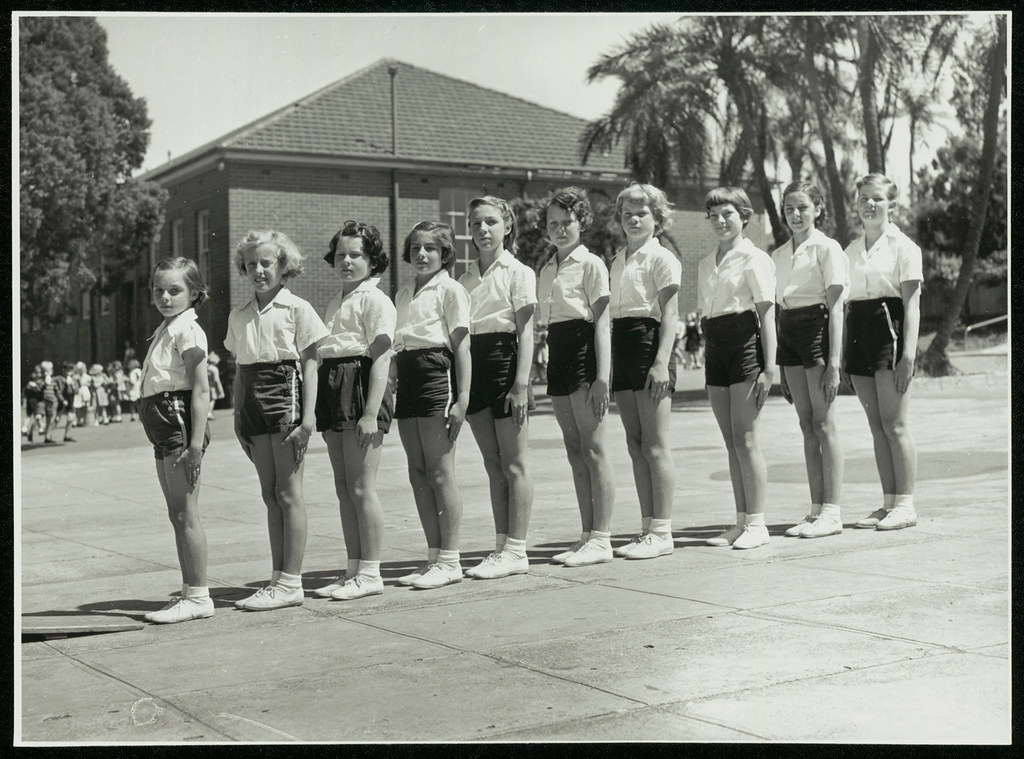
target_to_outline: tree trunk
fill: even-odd
[[[860,49],[858,87],[860,93],[869,172],[885,173],[884,160],[877,111],[877,98],[875,86],[875,72],[878,54],[875,39],[870,27],[870,17],[862,16],[857,19],[858,38]]]
[[[1000,16],[997,21],[998,37],[989,52],[989,65],[990,77],[983,126],[983,145],[979,170],[976,181],[970,221],[964,247],[959,274],[945,313],[930,345],[921,360],[922,370],[932,376],[944,376],[954,372],[947,355],[947,347],[954,328],[961,313],[973,280],[973,273],[984,228],[995,171],[995,162],[998,139],[999,113],[1005,81],[1006,41],[1006,16]]]
[[[831,120],[827,116],[824,100],[814,60],[816,46],[812,29],[813,20],[809,17],[805,17],[805,54],[806,74],[813,102],[826,162],[826,172],[830,188],[837,238],[844,247],[851,242],[851,238],[845,205],[845,190],[839,172],[830,129]]]

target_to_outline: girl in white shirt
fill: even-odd
[[[783,394],[796,408],[804,441],[804,451],[811,498],[810,512],[801,522],[785,531],[789,537],[817,538],[842,533],[840,494],[843,470],[843,458],[835,425],[833,406],[840,380],[840,357],[843,333],[844,292],[848,281],[848,262],[840,244],[816,228],[827,217],[821,191],[810,182],[800,181],[788,185],[783,193],[784,218],[792,233],[792,238],[772,253],[776,274],[776,306],[778,310],[778,335],[777,364],[782,367],[781,389]]]
[[[746,192],[737,187],[721,187],[709,192],[704,201],[708,217],[718,241],[717,250],[698,264],[698,301],[704,322],[706,389],[726,446],[736,509],[736,524],[719,536],[707,540],[707,544],[748,550],[770,542],[764,512],[767,472],[756,429],[757,417],[770,391],[776,370],[776,335],[774,311],[775,277],[773,259],[742,234],[754,212]]]
[[[555,555],[551,560],[572,567],[612,561],[610,534],[615,487],[604,446],[604,426],[609,400],[610,348],[608,267],[579,240],[594,218],[586,191],[575,186],[558,190],[546,201],[546,236],[557,251],[539,272],[539,324],[546,327],[550,354],[547,369],[548,393],[562,434],[571,468],[582,525],[581,538],[566,551]]]
[[[920,319],[920,296],[923,277],[921,249],[890,220],[896,206],[897,188],[890,178],[874,172],[857,180],[857,206],[866,234],[854,240],[846,250],[850,265],[850,290],[844,351],[844,369],[851,377],[855,391],[865,411],[873,438],[875,459],[883,492],[883,506],[855,524],[859,528],[891,530],[914,526],[918,522],[913,500],[917,461],[916,450],[909,428],[909,389],[914,372]]]
[[[388,381],[396,313],[394,305],[379,287],[380,274],[387,269],[388,260],[379,231],[373,225],[347,220],[331,241],[325,259],[340,275],[341,290],[328,304],[325,321],[330,334],[317,343],[321,361],[316,408],[317,429],[323,433],[332,467],[346,548],[347,566],[343,576],[314,591],[314,596],[348,601],[384,592],[379,568],[384,532],[384,515],[376,490],[376,480],[384,434],[389,430],[394,408]]]
[[[197,323],[195,309],[207,300],[207,289],[197,265],[189,259],[179,257],[160,261],[152,274],[150,288],[153,303],[165,319],[153,335],[140,377],[139,415],[147,436],[154,447],[157,474],[167,505],[169,518],[173,527],[182,576],[181,595],[161,609],[144,615],[147,621],[166,624],[214,616],[214,607],[207,585],[207,540],[200,520],[198,504],[201,462],[210,438],[207,418],[209,391],[206,367],[208,346],[205,333]]]
[[[272,610],[304,603],[301,572],[307,535],[307,517],[302,495],[303,462],[310,435],[314,429],[317,388],[317,343],[328,331],[311,305],[284,286],[287,280],[301,273],[303,256],[293,242],[281,232],[269,231],[250,231],[237,246],[235,260],[237,270],[251,282],[253,297],[230,312],[224,347],[235,354],[237,364],[233,397],[236,436],[256,469],[267,510],[272,559],[271,583],[250,596],[236,601],[236,607],[251,611]]]
[[[533,320],[536,301],[536,277],[532,269],[515,259],[517,231],[515,215],[507,202],[491,195],[470,200],[467,212],[472,242],[478,256],[459,280],[471,296],[470,334],[473,369],[467,417],[482,455],[489,482],[492,513],[495,527],[495,551],[465,574],[476,579],[490,579],[529,572],[526,539],[533,498],[533,485],[527,468],[529,381],[533,355]]]
[[[669,442],[671,400],[677,376],[673,350],[678,320],[677,295],[681,278],[681,266],[676,257],[659,243],[656,234],[669,227],[671,206],[664,192],[651,185],[634,183],[619,193],[614,210],[628,242],[612,262],[610,277],[611,357],[611,387],[626,436],[641,513],[641,531],[630,542],[613,550],[615,554],[630,559],[651,559],[674,552],[671,520],[674,490],[674,469]]]

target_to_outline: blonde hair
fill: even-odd
[[[297,276],[302,273],[304,267],[303,262],[305,258],[293,241],[284,233],[273,230],[250,230],[237,246],[234,261],[236,268],[243,276],[247,274],[244,262],[245,253],[252,251],[263,245],[271,245],[277,252],[277,259],[282,265],[281,279],[287,279]]]
[[[889,201],[893,202],[897,200],[898,188],[895,182],[887,176],[881,173],[875,172],[862,176],[856,180],[856,188],[858,193],[864,185],[872,184],[886,188],[886,196]]]
[[[656,225],[655,232],[660,232],[670,228],[672,221],[670,215],[672,207],[664,191],[650,184],[640,183],[635,181],[618,193],[615,203],[615,214],[618,220],[621,215],[624,202],[628,200],[643,203],[649,206],[654,217]]]
[[[509,203],[503,199],[492,195],[487,195],[475,198],[470,201],[467,208],[467,218],[477,208],[481,206],[491,206],[497,209],[502,216],[506,230],[502,246],[514,255],[519,251],[516,241],[518,236],[518,228],[515,215]],[[476,242],[472,241],[474,248],[476,248]]]

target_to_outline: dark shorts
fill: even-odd
[[[657,355],[660,332],[660,322],[652,318],[626,317],[613,320],[611,330],[611,391],[643,391],[646,386],[648,373],[653,365]],[[676,380],[676,361],[673,353],[669,361],[669,376],[670,386],[674,389]]]
[[[904,347],[903,328],[904,311],[902,298],[883,298],[850,301],[845,328],[845,339],[843,363],[844,370],[851,375],[872,376],[879,370],[893,370],[903,354]]]
[[[547,371],[547,392],[549,396],[567,396],[579,389],[593,383],[597,375],[597,365],[595,347],[595,328],[593,323],[580,319],[548,324],[547,342],[549,351]]]
[[[823,366],[827,363],[830,342],[828,333],[829,317],[827,308],[823,303],[811,306],[791,309],[777,309],[778,321],[778,339],[776,357],[776,363],[780,366],[802,366],[807,369],[816,366]]]
[[[425,417],[446,417],[457,393],[452,351],[444,347],[431,348],[402,351],[395,353],[397,376],[397,395],[394,414],[395,419]]]
[[[366,355],[340,358],[325,358],[318,371],[318,387],[315,411],[316,417],[316,430],[321,431],[339,431],[355,429],[364,412],[367,393],[369,388],[372,359]],[[394,412],[394,405],[390,386],[385,391],[377,416],[377,430],[388,433]]]
[[[158,461],[170,456],[179,456],[191,443],[192,415],[191,410],[192,390],[165,392],[141,398],[138,413],[147,437],[154,447],[154,456]],[[206,422],[202,449],[204,453],[211,439],[209,426]]]
[[[703,328],[705,339],[705,385],[723,387],[744,382],[757,377],[763,370],[765,365],[758,319],[754,311],[749,310],[739,313],[728,314],[704,320]]]
[[[239,365],[241,392],[242,397],[235,399],[236,412],[239,417],[242,434],[249,436],[289,432],[301,423],[302,408],[301,377],[293,360],[273,363],[259,363]]]
[[[467,416],[489,408],[495,419],[509,418],[512,414],[511,408],[505,411],[506,398],[514,383],[518,352],[518,341],[516,333],[486,333],[470,335],[470,346],[472,361],[472,376]]]

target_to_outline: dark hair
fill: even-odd
[[[362,250],[369,260],[371,265],[370,274],[375,275],[383,272],[387,269],[389,262],[388,257],[385,251],[379,230],[371,224],[349,220],[344,222],[342,227],[332,238],[329,244],[328,252],[323,257],[333,268],[335,264],[335,258],[339,242],[342,237],[355,237],[362,239]]]
[[[571,213],[579,223],[581,232],[587,231],[593,221],[593,212],[586,191],[579,187],[571,186],[556,190],[544,200],[545,215],[549,207],[553,205],[557,206],[567,213]]]
[[[195,261],[184,257],[164,258],[156,264],[150,278],[149,288],[152,294],[155,277],[158,271],[176,270],[181,272],[184,283],[189,289],[191,296],[191,308],[198,308],[208,300],[208,290],[198,266]]]
[[[487,195],[475,198],[470,201],[467,208],[467,219],[477,207],[486,205],[491,206],[499,210],[506,228],[505,236],[502,242],[503,248],[507,249],[515,256],[518,252],[518,247],[516,242],[518,235],[518,227],[515,214],[507,201],[492,195]],[[473,242],[473,248],[477,248],[474,240]]]
[[[413,235],[418,232],[428,233],[441,250],[441,267],[449,271],[452,267],[456,258],[455,237],[454,232],[448,224],[438,221],[421,221],[412,227],[403,244],[402,260],[411,264],[411,244]]]
[[[732,186],[724,186],[712,190],[705,196],[705,209],[708,214],[713,206],[732,204],[739,214],[745,228],[753,214],[752,204],[744,189]]]
[[[816,185],[808,181],[802,180],[790,183],[783,191],[782,195],[783,213],[783,221],[788,227],[788,222],[785,221],[784,205],[786,196],[792,193],[801,192],[807,194],[813,205],[821,209],[820,214],[815,218],[814,225],[816,229],[829,217],[822,193]]]

